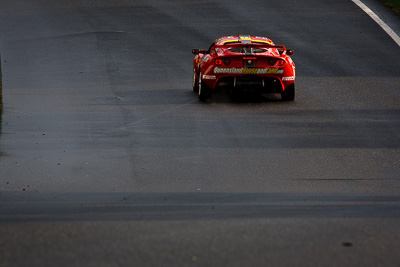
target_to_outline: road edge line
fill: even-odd
[[[369,8],[363,3],[359,0],[352,0],[352,2],[359,6],[362,10],[372,18],[388,35],[395,41],[398,46],[400,46],[400,37],[383,21]]]

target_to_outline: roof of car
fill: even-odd
[[[213,42],[217,45],[236,44],[240,43],[243,44],[263,44],[274,45],[274,44],[269,38],[256,36],[244,35],[239,35],[237,36],[228,36],[220,37]]]

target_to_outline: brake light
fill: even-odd
[[[283,66],[285,62],[284,60],[279,60],[276,62],[277,66]]]
[[[268,62],[269,67],[270,66],[274,66],[276,64],[276,60],[274,59],[269,59]]]
[[[214,61],[216,65],[222,65],[222,60],[220,59],[215,59],[215,61]]]

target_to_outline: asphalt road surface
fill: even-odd
[[[0,145],[0,266],[398,266],[400,262],[400,86],[400,48],[372,19],[350,0],[336,1],[305,0],[255,1],[223,0],[219,1],[95,0],[0,0],[0,46],[3,86]],[[191,87],[193,48],[207,48],[218,36],[248,34],[264,36],[295,50],[297,96],[295,102],[281,102],[278,96],[250,97],[234,102],[222,92],[217,93],[206,103],[200,102]],[[385,9],[387,18],[399,28],[399,19]]]

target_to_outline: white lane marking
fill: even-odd
[[[351,0],[356,4],[366,13],[386,32],[397,44],[399,47],[400,45],[400,37],[384,22],[370,9],[364,4],[359,0]]]

